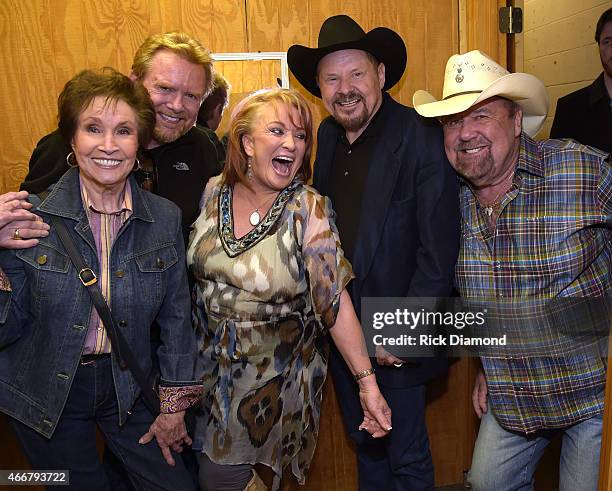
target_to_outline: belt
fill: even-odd
[[[79,364],[82,365],[89,365],[99,361],[104,361],[102,360],[110,359],[110,353],[104,353],[100,354],[88,354],[80,356],[80,360]]]

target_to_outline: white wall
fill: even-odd
[[[523,45],[522,69],[517,65],[517,71],[524,71],[540,78],[547,87],[551,98],[551,108],[545,125],[538,137],[548,137],[557,99],[562,96],[590,84],[602,71],[597,44],[593,41],[597,21],[602,12],[612,7],[612,0],[523,0],[524,22],[522,41],[517,46]]]

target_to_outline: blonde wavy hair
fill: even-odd
[[[277,88],[259,90],[246,97],[233,109],[228,135],[228,144],[226,161],[223,173],[223,181],[230,185],[240,182],[250,188],[246,174],[248,165],[248,158],[242,142],[243,136],[252,134],[257,119],[262,109],[269,105],[273,105],[277,111],[280,105],[296,109],[299,116],[299,121],[291,121],[295,126],[303,128],[306,134],[306,148],[302,164],[296,175],[304,182],[308,181],[312,175],[311,162],[311,157],[313,137],[312,120],[312,113],[307,102],[301,94],[293,89]]]

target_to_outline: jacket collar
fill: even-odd
[[[86,215],[83,205],[80,191],[79,180],[79,172],[78,168],[70,168],[52,188],[48,196],[43,200],[38,209],[42,212],[78,221],[86,219]],[[129,177],[132,192],[133,212],[129,220],[138,219],[149,222],[154,222],[153,217],[150,210],[149,199],[145,191],[140,188],[132,176]]]
[[[603,71],[600,75],[588,88],[589,105],[593,106],[599,103],[603,99],[609,102],[610,97],[605,86],[604,76]]]

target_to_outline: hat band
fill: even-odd
[[[447,96],[442,99],[443,100],[447,100],[454,97],[469,94],[482,93],[482,90],[474,90],[472,91],[466,91],[453,94]]]

